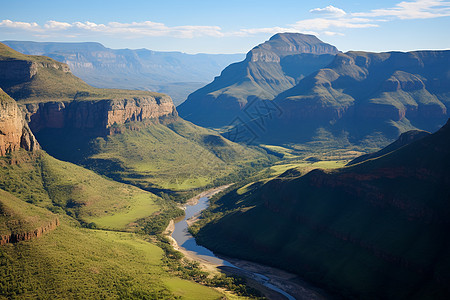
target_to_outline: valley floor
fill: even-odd
[[[213,274],[220,272],[224,272],[230,275],[245,277],[248,285],[258,290],[269,299],[287,299],[279,293],[265,286],[258,281],[256,274],[269,278],[268,282],[277,288],[282,290],[293,296],[297,299],[330,299],[331,297],[324,292],[312,286],[305,282],[298,276],[279,269],[240,259],[215,255],[219,258],[218,261],[223,260],[224,264],[219,262],[215,263],[204,258],[191,251],[187,250],[178,244],[176,240],[171,236],[175,228],[175,224],[179,219],[172,220],[164,233],[170,239],[172,247],[181,253],[188,259],[199,263],[201,268]],[[219,187],[210,189],[199,194],[187,201],[186,205],[192,206],[197,204],[199,199],[203,197],[209,198],[218,193],[223,191],[231,185],[226,185]],[[198,215],[186,220],[189,226],[196,222]],[[236,267],[231,267],[225,262],[229,262]]]

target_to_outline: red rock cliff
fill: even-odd
[[[11,152],[22,148],[29,151],[33,151],[39,149],[39,146],[35,138],[23,117],[22,114],[15,101],[0,89],[0,156],[3,156]]]
[[[51,102],[21,105],[21,107],[25,112],[26,118],[34,132],[38,132],[43,129],[48,128],[58,128],[89,129],[102,134],[107,133],[109,128],[115,124],[124,124],[128,122],[135,121],[152,120],[156,121],[169,120],[177,117],[177,112],[170,97],[165,95],[154,96],[153,95],[117,100],[80,101],[62,102]]]

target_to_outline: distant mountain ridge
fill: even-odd
[[[295,33],[281,33],[275,35],[268,41],[257,46],[248,52],[244,61],[232,64],[223,70],[220,76],[215,78],[213,82],[189,95],[188,99],[178,108],[181,116],[193,122],[203,126],[221,126],[228,125],[248,103],[254,100],[271,100],[280,93],[292,87],[302,78],[328,64],[339,51],[334,46],[324,43],[314,36]]]
[[[228,66],[213,82],[191,94],[178,109],[181,116],[201,126],[223,127],[224,135],[229,138],[239,131],[244,137],[239,141],[275,144],[300,143],[322,140],[325,134],[331,140],[339,140],[343,143],[365,147],[378,147],[394,140],[402,133],[411,130],[422,130],[433,132],[442,126],[450,115],[450,54],[448,50],[376,53],[357,51],[339,53],[336,48],[322,42],[314,36],[284,33],[275,35],[268,41],[251,50],[244,61]]]
[[[188,94],[208,82],[226,66],[230,63],[241,60],[244,54],[189,54],[178,52],[165,52],[142,49],[133,50],[129,49],[114,49],[106,48],[102,44],[93,42],[75,43],[40,42],[20,41],[3,41],[4,44],[22,53],[32,55],[44,55],[67,64],[74,74],[93,86],[104,88],[118,88],[147,90],[169,94],[173,98],[176,105],[185,100]]]
[[[294,87],[278,95],[274,100],[284,113],[279,121],[285,128],[306,126],[311,127],[324,127],[330,130],[347,130],[355,141],[375,132],[379,132],[392,139],[407,130],[419,129],[434,132],[447,121],[450,105],[450,51],[424,51],[373,53],[352,51],[338,54],[330,65],[317,71],[301,81]]]

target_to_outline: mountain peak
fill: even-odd
[[[335,54],[339,53],[337,48],[329,44],[323,42],[315,36],[298,33],[278,33],[273,36],[267,41],[253,48],[247,55],[247,59],[252,61],[279,62],[282,57],[306,53],[319,55],[324,54]]]

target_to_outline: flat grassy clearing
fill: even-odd
[[[200,286],[192,282],[180,279],[180,278],[173,277],[171,278],[166,278],[163,280],[165,284],[171,292],[175,295],[187,300],[210,299],[220,299],[224,296],[217,291],[210,288],[204,286]]]
[[[313,169],[333,169],[337,168],[344,167],[348,160],[332,160],[330,161],[307,162],[304,161],[284,164],[277,164],[270,167],[270,170],[274,172],[271,175],[277,176],[292,168],[305,169],[305,171],[309,171]]]
[[[125,228],[129,228],[129,224],[137,220],[153,214],[161,209],[159,205],[155,203],[157,197],[149,193],[143,193],[132,196],[129,200],[127,207],[120,210],[107,215],[102,216],[98,217],[85,217],[86,222],[90,223],[91,222],[95,223],[97,227],[107,229],[113,229],[120,230]]]

